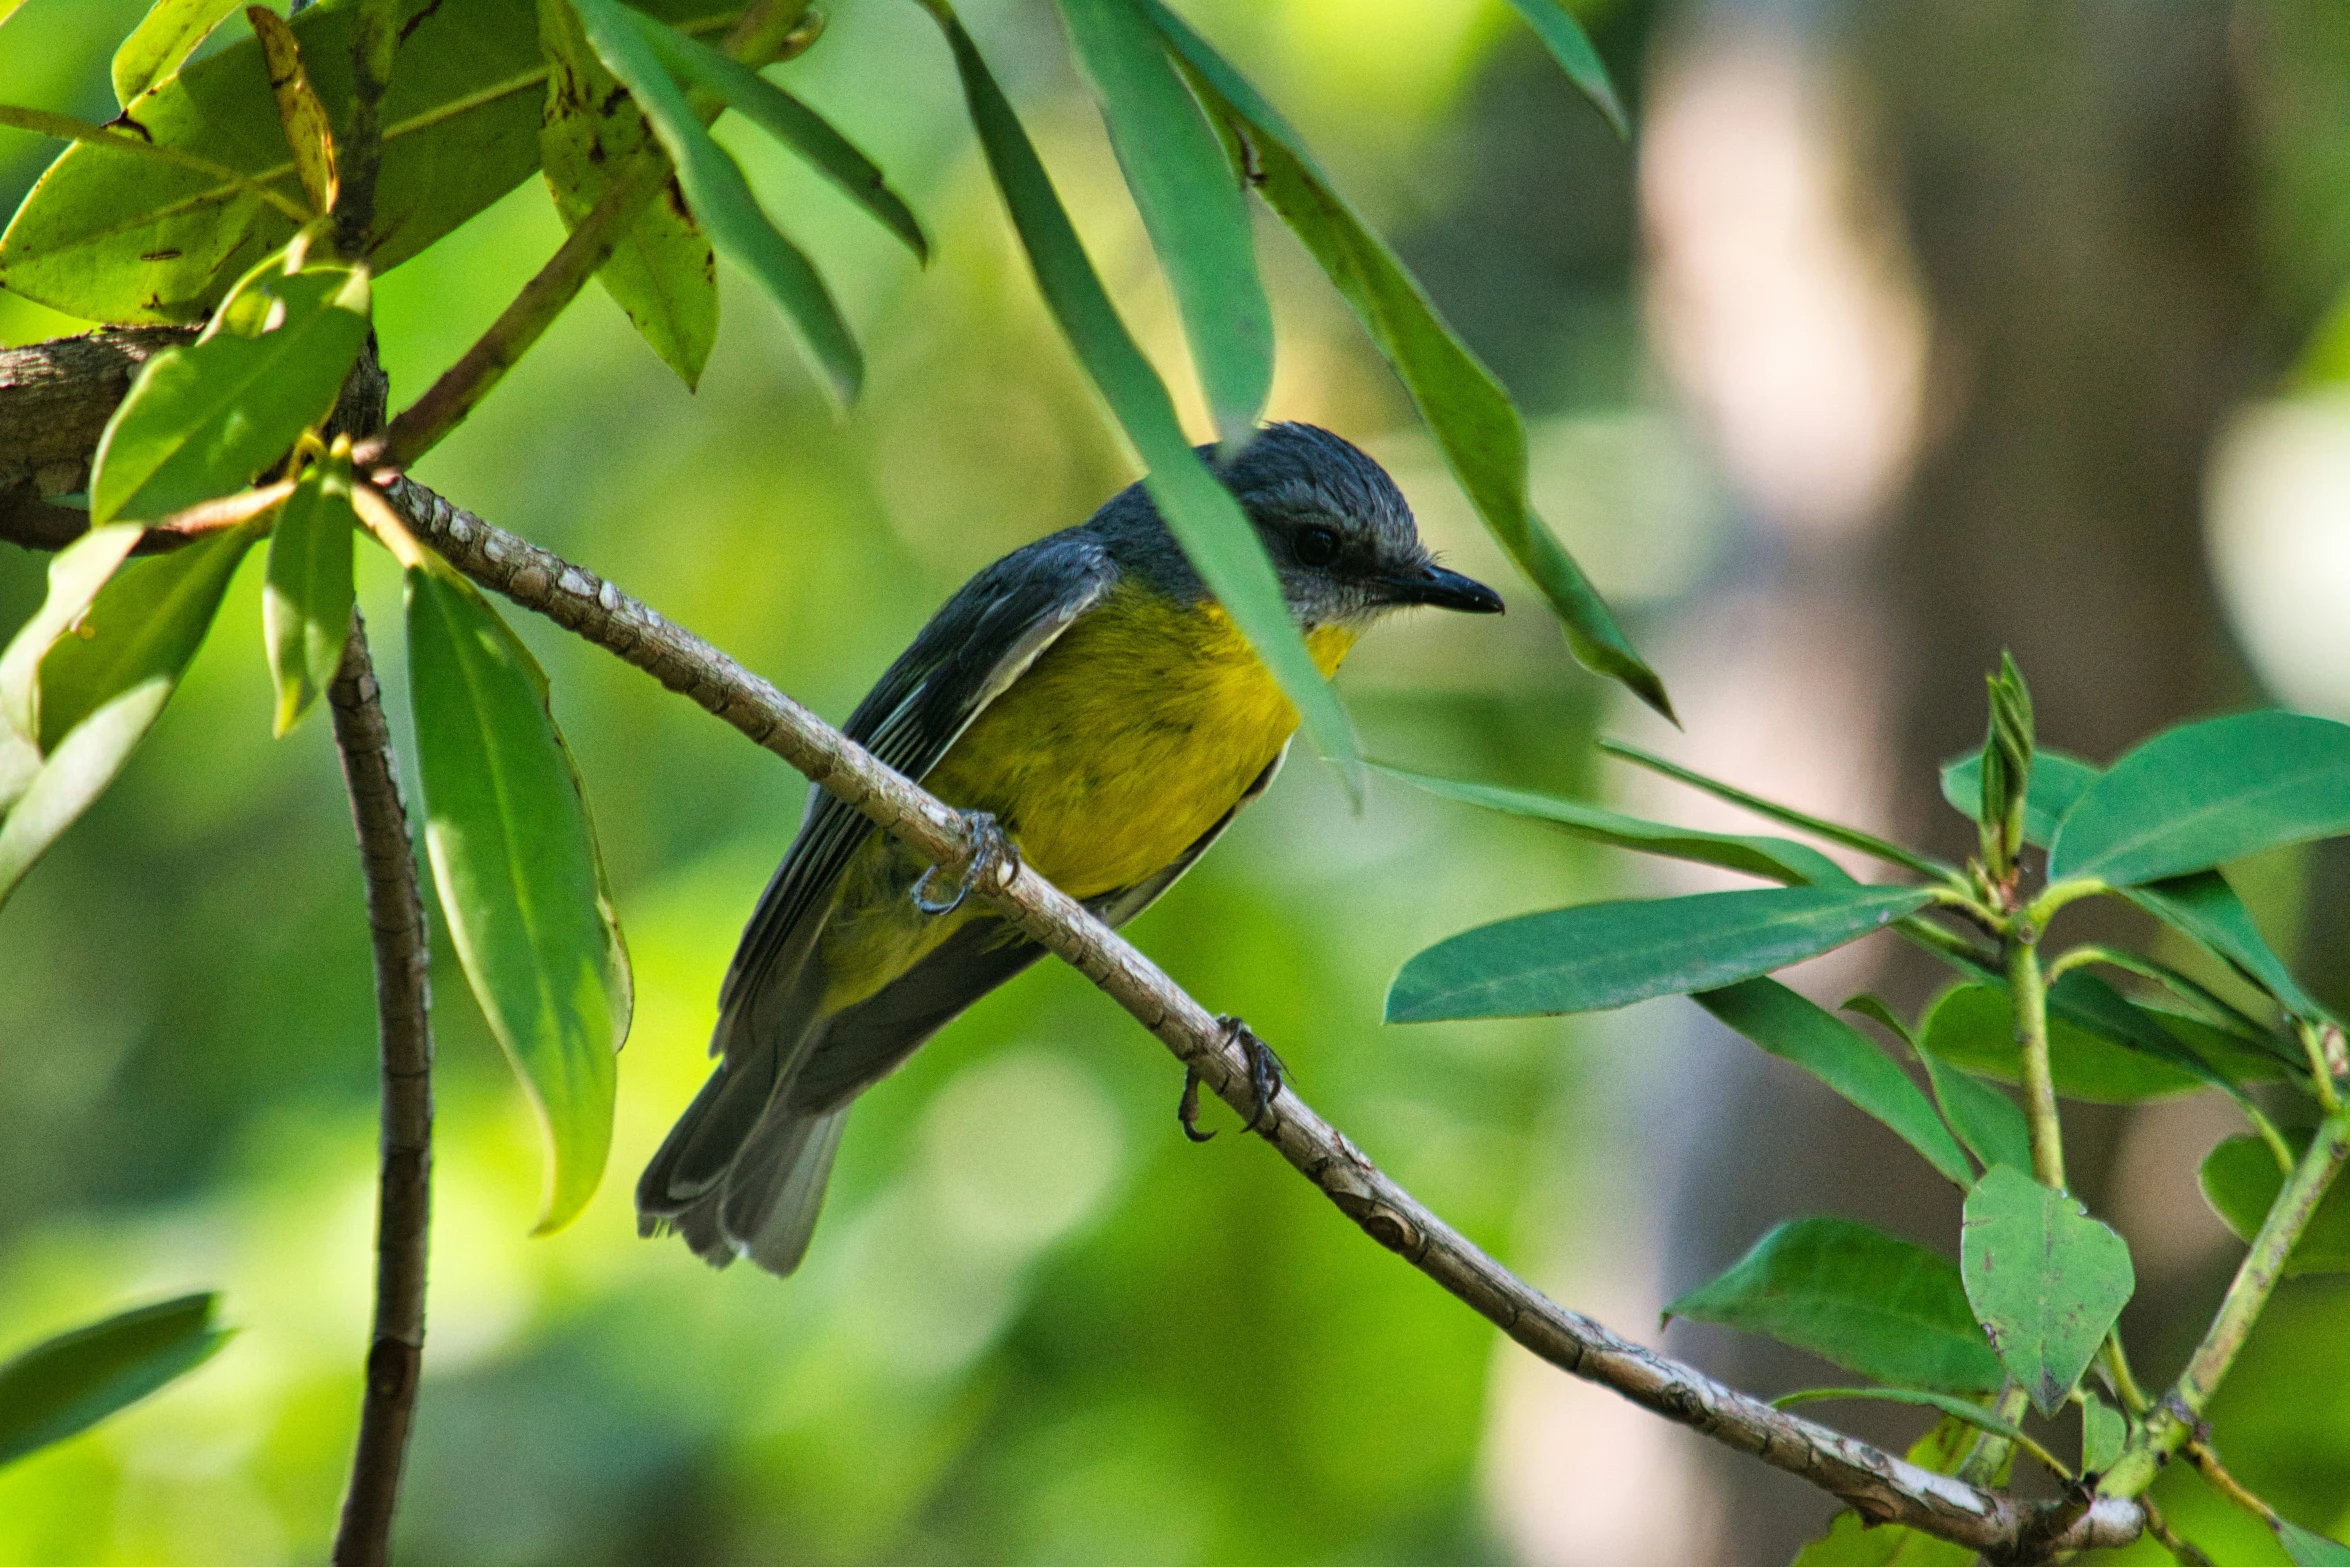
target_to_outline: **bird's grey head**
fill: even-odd
[[[1488,587],[1436,565],[1420,540],[1410,508],[1389,475],[1369,456],[1331,432],[1299,422],[1267,426],[1234,461],[1217,469],[1266,543],[1294,618],[1303,626],[1363,621],[1396,607],[1426,605],[1483,613],[1498,612],[1503,601]],[[1123,565],[1174,596],[1196,600],[1206,592],[1138,482],[1104,506],[1091,523]],[[1216,468],[1216,449],[1203,446],[1199,454]]]

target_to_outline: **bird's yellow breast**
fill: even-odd
[[[1080,900],[1133,885],[1172,864],[1228,811],[1278,754],[1298,725],[1298,713],[1220,606],[1181,604],[1127,582],[1076,623],[976,719],[924,781],[931,793],[962,809],[992,812],[1032,868]],[[877,835],[849,866],[823,945],[832,1007],[864,998],[911,965],[978,909],[970,904],[950,918],[920,917],[903,888],[921,868]],[[1308,632],[1308,648],[1325,677],[1334,672],[1356,639],[1353,629],[1333,625]]]

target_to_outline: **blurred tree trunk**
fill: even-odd
[[[1842,12],[1850,31],[1828,47],[1851,75],[1881,166],[1862,171],[1893,193],[1932,317],[1924,451],[1890,518],[1861,555],[1822,568],[1848,616],[1885,627],[1899,827],[1954,856],[1970,849],[1972,833],[1932,795],[1935,764],[1982,739],[1984,675],[2012,647],[2033,685],[2043,740],[2103,761],[2162,723],[2242,697],[2246,686],[2206,576],[2200,525],[2203,465],[2216,421],[2275,367],[2259,362],[2249,169],[2243,153],[2226,4],[2097,0],[2075,5],[1868,0]],[[1733,1258],[1775,1218],[1825,1210],[1862,1216],[1952,1249],[1957,1205],[1946,1186],[1814,1086],[1771,1071],[1726,1100],[1676,1203],[1673,1271],[1681,1282]],[[1728,1521],[1725,1561],[1780,1567],[1825,1515],[1817,1502],[1746,1461],[1707,1454]],[[2100,1209],[2121,1116],[2075,1108],[2067,1113],[2077,1188]],[[1745,1386],[1785,1387],[1783,1351],[1726,1335],[1708,1340],[1708,1361]],[[2152,1372],[2169,1369],[2181,1323],[2130,1318]],[[1946,977],[1905,953],[1887,988],[1913,1006]],[[2171,1315],[2208,1307],[2202,1289],[2171,1290]]]

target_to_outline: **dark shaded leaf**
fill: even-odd
[[[2212,1083],[2212,1069],[2188,1070],[2178,1058],[2196,1059],[2151,1013],[2122,1000],[2134,1018],[2083,1016],[2081,1010],[2056,1005],[2052,999],[2050,1021],[2051,1072],[2057,1092],[2063,1097],[2096,1103],[2127,1103],[2185,1093]],[[1955,986],[1938,997],[1922,1023],[1920,1044],[1926,1054],[1965,1071],[2011,1084],[2022,1080],[2010,998],[2004,987],[1987,983]],[[2230,1066],[2248,1075],[2276,1076],[2276,1064],[2246,1053]],[[2148,1032],[2161,1036],[2167,1050],[2155,1054],[2142,1043],[2122,1042]]]
[[[2295,1016],[2313,1020],[2331,1020],[2332,1014],[2298,985],[2283,962],[2265,940],[2247,908],[2219,871],[2211,870],[2126,888],[2126,898],[2232,965]]]
[[[1765,1334],[1874,1380],[1952,1392],[1989,1392],[2002,1385],[2002,1369],[1970,1311],[1958,1268],[1934,1252],[1850,1220],[1816,1216],[1781,1224],[1768,1233],[1733,1268],[1666,1307],[1665,1318],[1680,1316]]]
[[[225,1343],[230,1334],[211,1325],[218,1296],[204,1292],[132,1310],[51,1338],[0,1364],[0,1466],[71,1436],[143,1398],[203,1363]]]
[[[2025,809],[2025,842],[2046,848],[2063,816],[2101,771],[2094,764],[2062,752],[2041,748],[2035,750]],[[1978,748],[1944,765],[1939,775],[1944,800],[1970,820],[1976,819],[1980,810],[1982,751]]]
[[[268,550],[263,603],[264,634],[277,696],[272,731],[282,738],[334,679],[350,630],[354,599],[352,479],[347,440],[339,440],[333,453],[310,464],[279,512]]]
[[[1925,890],[1856,885],[1837,888],[1773,888],[1587,904],[1514,918],[1468,931],[1422,951],[1404,964],[1388,994],[1386,1017],[1391,1022],[1558,1014],[1615,1008],[1660,995],[1713,989],[1777,969],[1848,943],[1920,907],[1930,896]]]
[[[2134,748],[2081,794],[2050,847],[2051,880],[2093,877],[2120,887],[2185,875],[2282,845],[2350,832],[2350,724],[2270,710],[2236,715],[2174,728]]]
[[[1696,993],[1692,999],[1721,1021],[1765,1050],[1808,1070],[1839,1095],[1892,1130],[1963,1191],[1975,1178],[1966,1156],[1923,1093],[1902,1069],[1851,1026],[1774,979],[1754,978],[1729,987]]]
[[[1135,0],[1183,62],[1195,90],[1232,145],[1235,160],[1333,282],[1408,390],[1452,470],[1494,537],[1555,609],[1576,658],[1595,672],[1620,681],[1652,709],[1673,717],[1663,684],[1638,654],[1578,565],[1529,507],[1527,446],[1522,420],[1502,387],[1441,319],[1423,291],[1391,250],[1331,187],[1294,131],[1233,67],[1159,0]]]
[[[111,62],[111,78],[117,102],[126,108],[141,94],[176,70],[189,53],[239,4],[239,0],[158,0],[117,50]]]
[[[2044,1415],[2055,1413],[2085,1370],[2136,1286],[2127,1244],[2107,1226],[2092,1218],[2070,1194],[2041,1186],[2028,1175],[2005,1165],[1988,1170],[1966,1199],[1961,1238],[1961,1269],[1967,1298],[1999,1358]]]
[[[315,265],[285,276],[272,267],[249,281],[200,340],[153,355],[110,420],[97,450],[91,480],[92,522],[145,521],[239,490],[288,451],[303,431],[330,411],[368,333],[369,285],[365,269]]]
[[[1185,439],[1165,387],[1118,317],[1032,145],[966,30],[942,4],[932,7],[953,53],[975,128],[1008,211],[1029,256],[1041,292],[1080,361],[1146,465],[1148,491],[1187,557],[1296,707],[1317,748],[1356,786],[1359,756],[1351,724],[1290,618],[1274,569],[1244,512]]]
[[[1628,119],[1605,68],[1581,24],[1560,0],[1509,0],[1515,10],[1538,35],[1564,73],[1602,113],[1620,137],[1629,137]]]
[[[1782,883],[1837,886],[1852,884],[1852,878],[1816,848],[1776,837],[1728,835],[1652,822],[1560,797],[1420,774],[1374,763],[1375,770],[1439,796],[1510,814],[1550,822],[1577,837],[1630,850],[1714,866]]]
[[[2223,1140],[2207,1155],[2199,1174],[2206,1201],[2236,1235],[2249,1244],[2261,1226],[2283,1185],[2284,1176],[2267,1144],[2259,1137],[2243,1136]],[[2350,1186],[2338,1181],[2322,1200],[2285,1264],[2284,1277],[2350,1271]],[[2297,1156],[2305,1152],[2311,1137],[2305,1129],[2285,1133]]]
[[[528,651],[473,587],[436,559],[407,571],[409,654],[429,857],[450,932],[473,991],[522,1082],[549,1143],[549,1158],[538,1234],[558,1229],[578,1214],[598,1185],[608,1152],[614,1107],[615,1054],[627,1034],[632,1002],[629,971],[578,775],[550,712],[546,678]]]

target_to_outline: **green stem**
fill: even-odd
[[[2097,878],[2085,877],[2069,879],[2049,886],[2023,911],[2023,919],[2035,933],[2045,931],[2056,913],[2072,902],[2111,891],[2108,884]]]
[[[2036,946],[2037,926],[2027,920],[2009,933],[2004,942],[2004,953],[2014,1011],[2016,1041],[2019,1045],[2035,1177],[2044,1185],[2061,1191],[2065,1186],[2061,1124],[2051,1075],[2045,984]]]
[[[2113,1390],[2131,1417],[2142,1417],[2151,1402],[2135,1378],[2117,1330],[2110,1331],[2100,1351]]]
[[[2134,1498],[2150,1484],[2165,1460],[2189,1440],[2283,1273],[2284,1264],[2350,1154],[2350,1115],[2338,1110],[2321,1123],[2309,1147],[2280,1191],[2208,1330],[2173,1390],[2148,1415],[2134,1440],[2100,1486],[2103,1494]]]
[[[2047,965],[2046,980],[2052,986],[2065,972],[2094,963],[2101,963],[2159,984],[2204,1014],[2206,1019],[2224,1032],[2269,1042],[2274,1049],[2275,1034],[2249,1015],[2188,976],[2166,964],[2102,944],[2089,944],[2070,949]]]
[[[1987,1487],[1997,1483],[2015,1445],[2005,1437],[1985,1433],[1959,1468],[1958,1477],[1974,1485]],[[2029,1394],[2010,1379],[2000,1395],[1993,1412],[2011,1427],[2021,1421],[2029,1407]]]
[[[2341,1102],[2335,1086],[2332,1066],[2327,1057],[2326,1043],[2319,1027],[2304,1019],[2295,1019],[2296,1030],[2310,1064],[2315,1092],[2323,1110],[2330,1115],[2341,1109]]]

